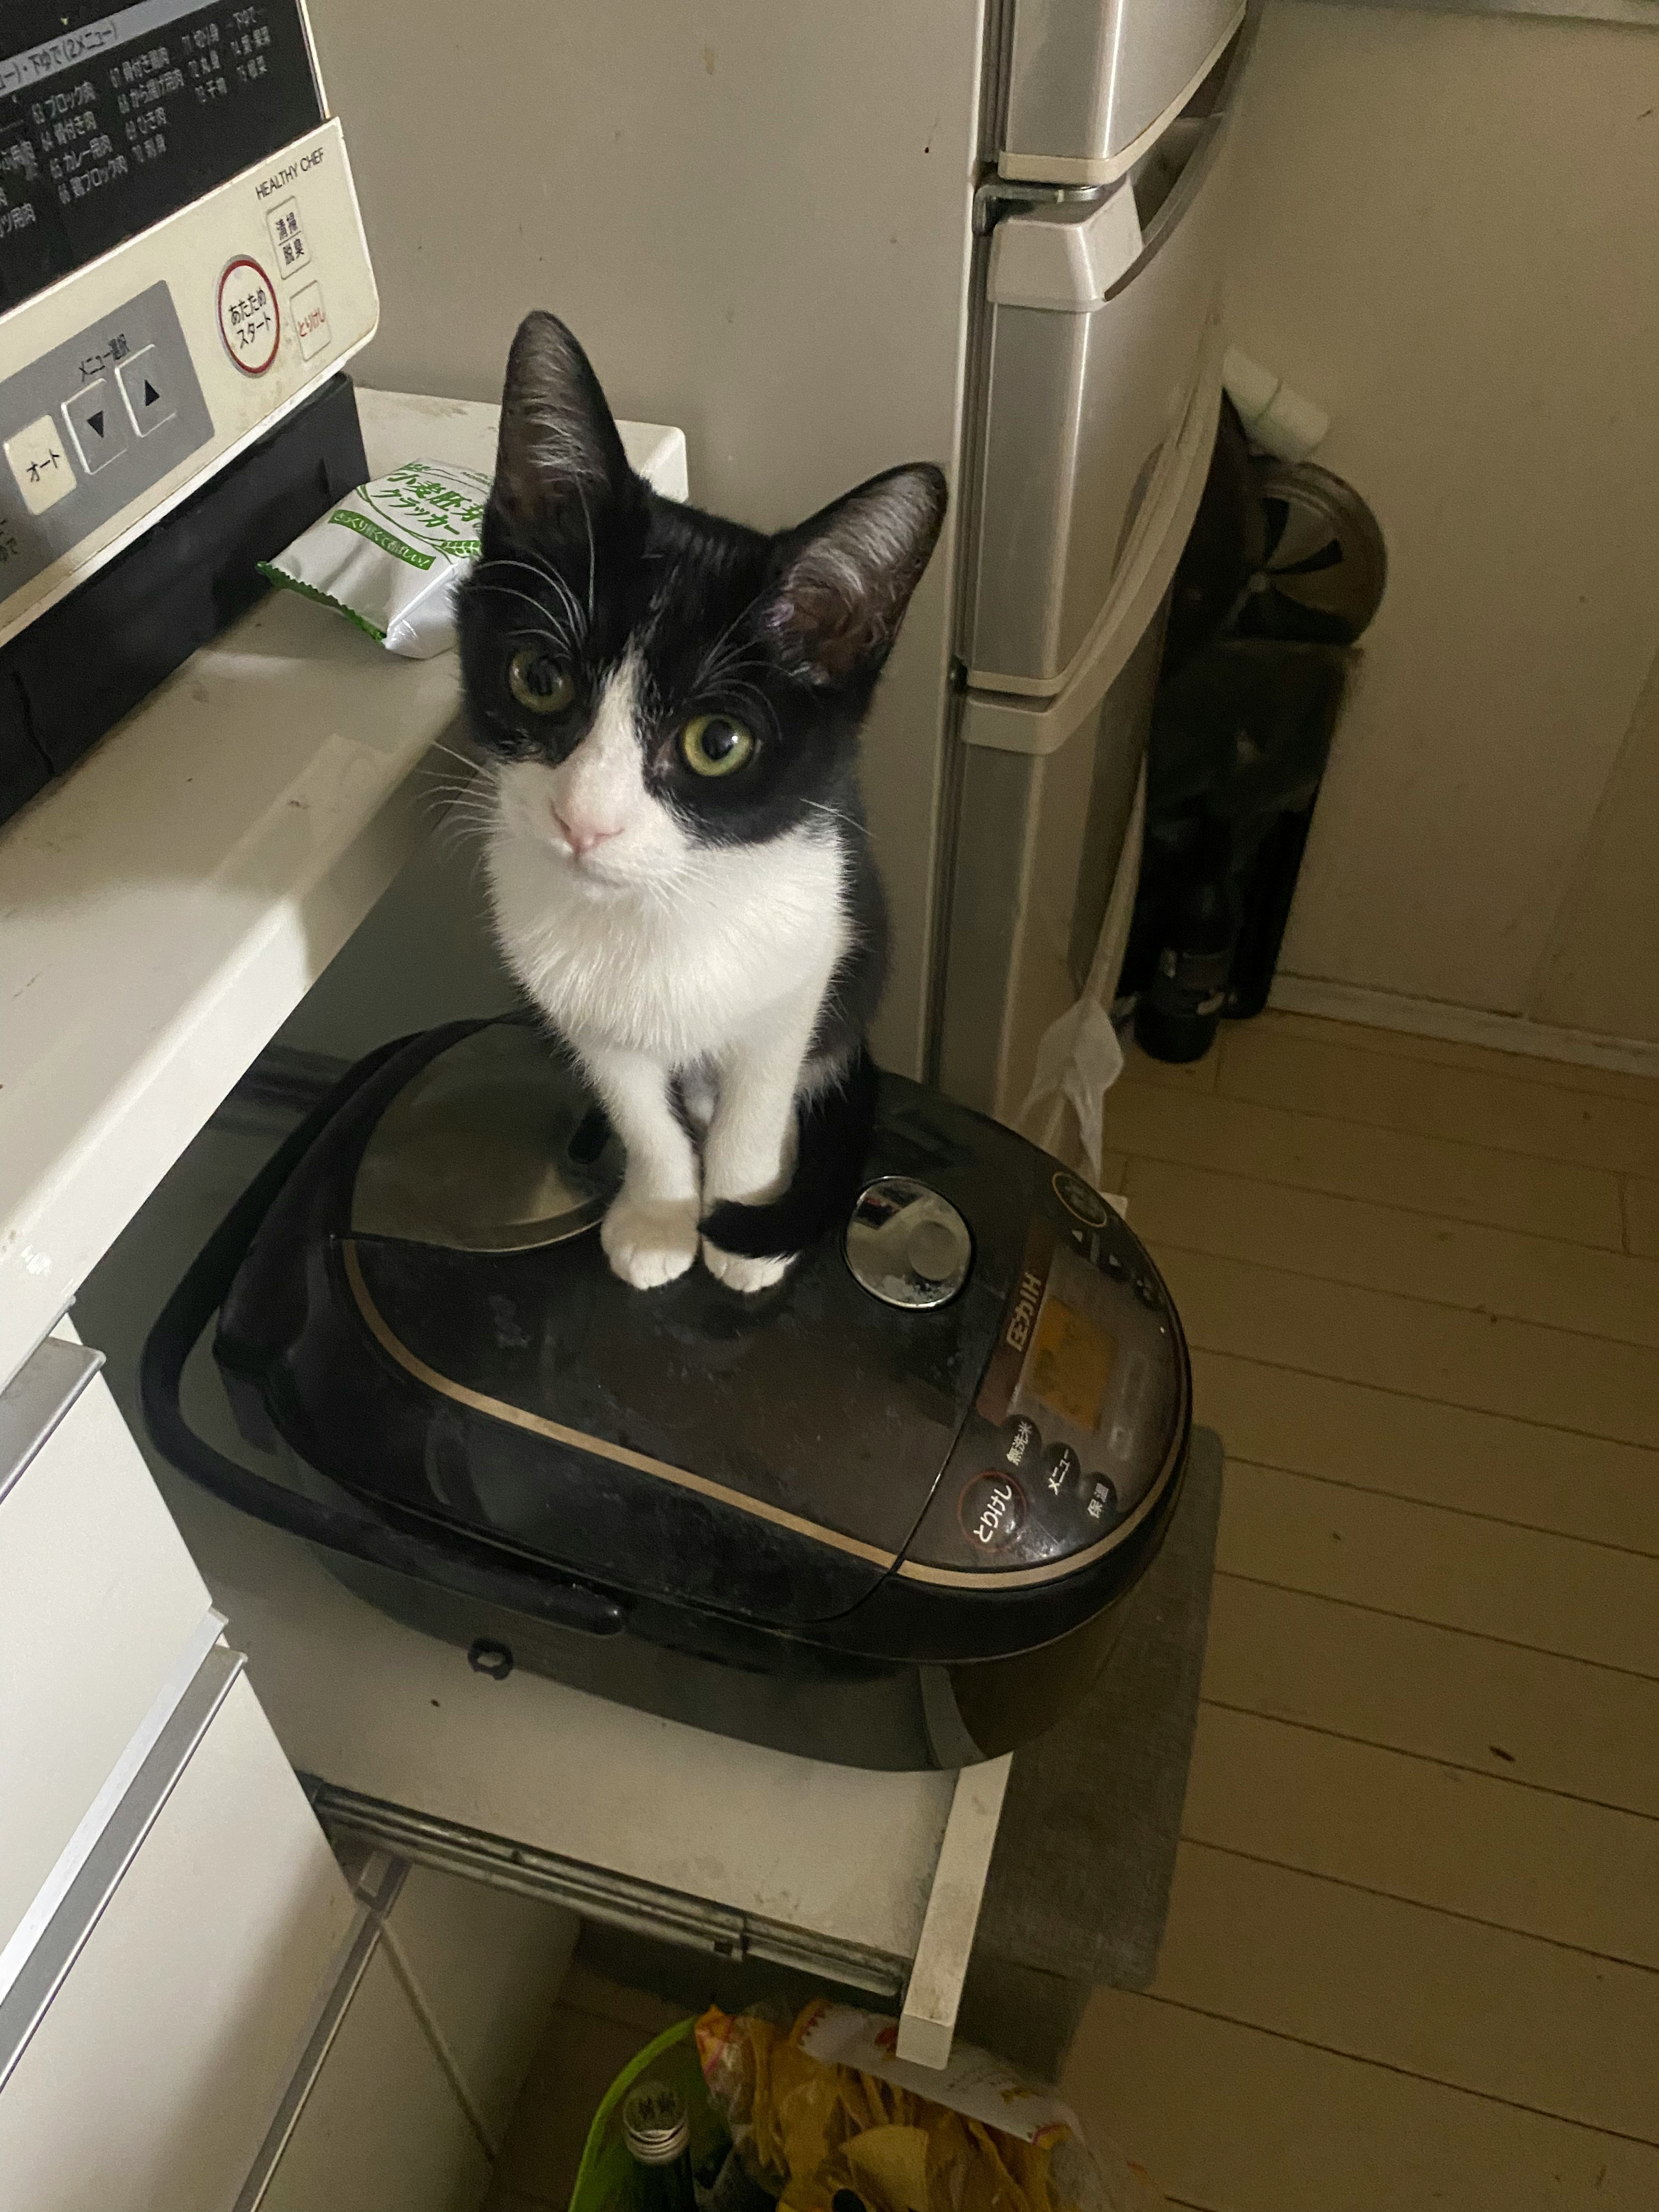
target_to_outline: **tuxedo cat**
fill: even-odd
[[[738,1291],[768,1288],[851,1198],[846,1185],[873,1111],[874,1077],[863,1042],[884,979],[887,929],[857,781],[859,728],[945,514],[945,478],[930,465],[898,467],[858,487],[799,526],[770,536],[660,497],[629,469],[610,409],[581,348],[556,317],[534,313],[520,326],[507,364],[495,483],[459,620],[465,687],[476,732],[491,759],[495,788],[486,872],[504,957],[530,998],[579,1059],[626,1147],[626,1178],[601,1228],[612,1269],[640,1289],[673,1280],[697,1259]]]

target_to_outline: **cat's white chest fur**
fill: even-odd
[[[547,843],[505,824],[490,841],[487,870],[502,952],[530,996],[580,1050],[591,1041],[641,1053],[672,1069],[720,1056],[732,1040],[775,1006],[806,990],[821,995],[846,944],[840,852],[830,840],[801,830],[763,846],[704,848],[686,858],[666,882],[611,888],[586,884]]]
[[[589,734],[558,766],[526,760],[497,770],[497,819],[487,851],[491,896],[503,953],[526,990],[580,1052],[595,1044],[645,1054],[670,1072],[722,1055],[766,1012],[811,990],[821,997],[847,941],[841,848],[826,828],[800,827],[765,842],[724,844],[696,840],[669,805],[646,788],[635,706],[638,665],[629,656],[605,686]]]

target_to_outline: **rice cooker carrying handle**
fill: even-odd
[[[302,1495],[240,1464],[194,1432],[181,1408],[181,1382],[186,1362],[228,1291],[242,1258],[282,1187],[344,1097],[407,1040],[399,1040],[353,1070],[295,1129],[222,1220],[159,1315],[146,1340],[140,1370],[141,1402],[150,1436],[171,1464],[222,1501],[270,1525],[329,1550],[439,1585],[466,1598],[506,1606],[575,1632],[602,1636],[621,1633],[629,1623],[626,1604],[576,1582],[533,1575],[469,1557],[375,1518]]]

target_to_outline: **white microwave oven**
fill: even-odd
[[[365,473],[352,394],[341,367],[374,333],[379,305],[342,130],[327,109],[303,0],[9,0],[0,12],[0,818],[15,811],[261,589],[257,568]]]

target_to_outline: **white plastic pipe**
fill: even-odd
[[[1330,417],[1318,406],[1288,388],[1280,379],[1234,349],[1229,349],[1224,359],[1223,382],[1249,437],[1286,463],[1302,460],[1312,453],[1322,441],[1330,428]]]

